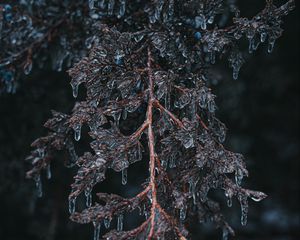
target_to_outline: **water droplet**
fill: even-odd
[[[93,222],[94,228],[94,240],[99,240],[100,236],[101,227],[101,223],[97,222]]]
[[[195,32],[194,34],[194,38],[197,40],[200,40],[202,36],[203,35],[199,32]]]
[[[127,168],[124,168],[122,171],[122,185],[126,185],[127,183]]]
[[[122,231],[123,229],[123,214],[120,214],[117,218],[117,231]]]

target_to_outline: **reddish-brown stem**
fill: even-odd
[[[148,48],[148,60],[147,65],[148,69],[149,87],[149,99],[147,112],[148,130],[148,135],[149,155],[150,181],[149,186],[150,184],[151,190],[151,200],[152,204],[151,209],[151,226],[150,231],[148,237],[148,239],[152,239],[153,233],[154,235],[155,217],[155,212],[157,205],[157,195],[155,177],[155,151],[154,144],[155,146],[154,139],[154,135],[152,127],[153,105],[154,100],[155,102],[154,93],[154,86],[152,69],[151,64],[152,59],[151,52],[150,48]]]
[[[196,114],[197,118],[199,121],[201,125],[204,129],[209,130],[209,129],[206,125],[198,114],[197,115]]]
[[[170,112],[161,105],[158,100],[155,99],[154,92],[154,82],[151,62],[152,62],[151,50],[148,47],[148,57],[147,66],[148,70],[149,90],[149,97],[147,113],[147,118],[143,125],[141,126],[137,132],[137,134],[143,131],[143,129],[148,127],[148,134],[149,156],[150,182],[147,188],[150,187],[151,193],[151,215],[149,219],[151,224],[150,229],[148,236],[148,240],[152,240],[154,236],[155,226],[155,220],[156,210],[160,212],[170,224],[175,225],[173,218],[166,213],[162,208],[158,202],[157,197],[157,190],[155,174],[156,170],[156,163],[158,163],[158,167],[162,170],[158,159],[155,152],[155,140],[154,133],[152,125],[153,125],[153,106],[157,107],[168,114],[173,121],[180,127],[184,128],[183,123]],[[181,233],[178,227],[175,226],[175,230],[177,234],[181,240],[185,240],[186,239]]]
[[[184,128],[184,126],[182,122],[172,113],[169,111],[158,102],[160,101],[155,100],[154,102],[155,106],[159,108],[159,109],[167,114],[180,128]]]

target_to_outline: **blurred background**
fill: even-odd
[[[229,129],[225,146],[235,152],[240,152],[245,156],[250,176],[244,183],[244,186],[267,193],[269,197],[261,203],[250,202],[248,225],[243,228],[239,222],[240,214],[239,203],[235,201],[232,208],[225,210],[225,215],[236,231],[236,239],[271,240],[289,240],[300,239],[299,206],[299,119],[299,66],[299,31],[300,13],[299,6],[285,19],[283,36],[277,41],[273,53],[268,55],[265,45],[261,45],[258,51],[251,55],[247,54],[245,45],[245,55],[248,62],[242,67],[238,81],[233,80],[231,69],[221,62],[215,65],[212,75],[214,92],[217,96],[218,118],[225,123]],[[16,94],[12,95],[4,95],[0,97],[0,240],[7,240],[53,240],[70,239],[75,240],[92,239],[94,227],[72,223],[69,219],[67,198],[74,170],[64,168],[58,158],[52,169],[52,180],[43,179],[43,198],[37,199],[33,182],[25,179],[25,173],[30,167],[24,160],[30,151],[30,143],[47,132],[41,125],[50,117],[50,110],[53,109],[64,112],[69,112],[74,104],[68,74],[48,71],[36,72],[22,81]],[[142,181],[147,169],[142,162],[137,164],[135,169],[129,169],[127,186],[120,186],[121,175],[110,172],[108,178],[97,190],[101,191],[114,192],[127,196],[131,195]],[[221,231],[212,229],[210,225],[200,227],[194,226],[195,239],[221,239]],[[250,17],[263,7],[264,1],[240,1],[241,14]],[[133,217],[128,216],[125,220],[125,229],[135,224]],[[84,205],[84,199],[79,199],[78,204]]]

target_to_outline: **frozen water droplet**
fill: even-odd
[[[176,163],[175,158],[174,156],[171,156],[169,160],[169,168],[175,168],[176,167]]]
[[[233,79],[236,80],[238,79],[240,67],[238,66],[233,66]]]
[[[72,214],[75,212],[76,204],[76,197],[74,198],[70,198],[69,201],[69,213]]]
[[[203,14],[199,14],[201,15],[195,17],[195,28],[200,28],[200,26],[202,30],[206,30],[206,20],[204,15]]]
[[[43,192],[42,191],[42,184],[40,175],[39,175],[34,178],[36,186],[37,191],[37,195],[38,197],[42,197]]]
[[[225,227],[223,227],[222,240],[228,240],[229,232],[227,228]]]
[[[213,15],[209,17],[208,22],[210,24],[212,24],[214,21],[214,15]]]
[[[194,38],[197,40],[200,40],[202,36],[203,35],[199,32],[195,32],[194,34]]]
[[[263,32],[264,33],[261,33],[260,37],[260,41],[262,42],[266,42],[265,41],[267,37],[267,33]]]
[[[26,63],[24,66],[24,74],[26,75],[30,74],[30,73],[32,69],[32,67],[33,65],[31,60],[30,60],[27,62]]]
[[[228,207],[232,207],[232,197],[228,197],[227,200],[227,205]]]
[[[48,164],[46,169],[47,173],[47,179],[51,179],[52,174],[51,173],[51,168],[50,164]]]
[[[127,168],[124,168],[122,171],[122,184],[125,185],[127,184]]]
[[[268,45],[268,53],[271,53],[273,50],[275,43],[275,39],[270,39]]]
[[[94,240],[99,240],[100,236],[101,227],[101,223],[97,222],[95,222],[93,223],[94,227]]]
[[[254,193],[250,196],[252,200],[258,202],[266,198],[268,196],[262,192],[256,192]]]
[[[248,50],[250,54],[253,53],[254,47],[254,38],[250,38],[252,39],[249,39],[249,46]]]
[[[196,180],[190,180],[189,183],[189,192],[193,199],[193,203],[196,204],[196,188],[198,180],[194,181]]]
[[[134,39],[136,42],[140,42],[144,37],[144,35],[142,34],[138,34],[134,36]]]
[[[109,0],[107,7],[108,5],[108,14],[111,15],[112,15],[114,10],[115,0]]]
[[[120,7],[118,17],[119,18],[123,17],[125,13],[126,9],[126,1],[125,0],[121,0],[120,3]]]
[[[191,136],[187,137],[189,138],[183,139],[183,144],[186,149],[190,148],[194,146],[194,140]]]
[[[86,206],[89,207],[91,207],[92,203],[92,195],[90,187],[89,189],[88,187],[85,191],[86,202]]]
[[[103,58],[107,56],[107,50],[102,48],[101,50],[100,48],[98,52],[99,56],[103,57]]]
[[[79,84],[76,82],[71,82],[72,91],[74,99],[75,98],[77,98],[78,94],[78,90]]]
[[[238,168],[235,172],[235,180],[237,185],[240,186],[243,178],[244,177],[243,172],[239,169]]]
[[[123,229],[123,214],[120,214],[117,219],[117,231],[122,231]]]
[[[180,208],[180,215],[179,213],[180,217],[180,220],[183,221],[184,221],[186,217],[187,207],[188,206],[184,205]]]
[[[79,141],[81,137],[81,124],[78,124],[74,126],[74,139],[77,141]]]
[[[107,217],[107,218],[104,219],[104,225],[107,230],[110,226],[111,220],[111,219]]]
[[[89,7],[90,9],[94,9],[94,0],[89,0],[88,3],[89,3]]]

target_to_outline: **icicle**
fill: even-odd
[[[227,201],[227,205],[228,207],[232,207],[232,197],[228,197]]]
[[[143,214],[143,210],[139,205],[138,207],[139,211],[139,215],[142,216]]]
[[[51,179],[52,174],[51,173],[51,168],[50,164],[48,164],[46,169],[47,173],[47,179]]]
[[[273,50],[275,43],[275,39],[269,39],[268,48],[268,53],[271,53]]]
[[[234,65],[233,68],[233,79],[236,80],[238,79],[240,67],[238,65]]]
[[[198,181],[190,180],[189,183],[189,192],[193,199],[193,203],[196,204],[196,186]]]
[[[117,219],[117,231],[122,231],[123,229],[123,216],[124,215],[120,214]]]
[[[229,231],[228,230],[226,227],[223,227],[222,240],[228,240]]]
[[[79,141],[81,137],[81,124],[78,124],[74,126],[74,131],[75,135],[74,133],[74,139],[77,141]]]
[[[250,38],[249,39],[249,46],[248,50],[250,54],[253,53],[254,47],[254,37]]]
[[[92,239],[96,240],[99,240],[100,237],[101,223],[97,222],[93,222],[94,228],[94,238]]]
[[[262,34],[261,32],[260,39],[260,40],[262,43],[265,42],[265,41],[267,37],[267,35],[264,31]]]
[[[239,169],[238,168],[235,172],[235,180],[237,185],[240,186],[243,178],[243,174],[241,170]]]
[[[37,191],[37,195],[38,197],[42,197],[42,184],[40,175],[39,175],[34,178],[36,186]]]
[[[32,67],[33,65],[31,60],[30,60],[24,65],[24,69],[22,70],[24,70],[24,74],[26,75],[30,74],[30,73],[32,69]]]
[[[180,220],[183,221],[184,221],[186,217],[187,207],[188,206],[184,205],[180,208],[180,215],[179,213],[180,217]]]
[[[127,183],[127,168],[124,168],[122,171],[122,185],[126,185]]]
[[[89,7],[90,9],[94,9],[94,0],[89,0]]]
[[[209,99],[209,101],[207,103],[208,108],[209,112],[214,113],[216,109],[215,100],[214,102],[213,98]]]
[[[121,0],[120,2],[120,6],[118,18],[120,18],[124,16],[126,8],[126,1],[125,0]]]
[[[195,17],[195,28],[197,28],[201,27],[202,30],[206,30],[206,20],[204,15],[202,14],[200,15]]]
[[[113,13],[115,2],[115,0],[109,0],[108,5],[108,14],[110,15],[114,14]]]
[[[120,65],[124,64],[123,63],[123,58],[125,55],[123,51],[117,50],[115,54],[115,64]]]
[[[72,92],[74,98],[77,98],[78,94],[78,90],[79,84],[76,82],[71,82]]]
[[[126,109],[125,108],[122,112],[122,119],[125,120],[127,119],[128,113]]]
[[[86,207],[91,207],[92,203],[92,195],[90,187],[89,189],[88,187],[85,191],[86,203]]]
[[[175,157],[174,156],[170,156],[172,157],[169,159],[169,168],[173,168],[176,167]]]
[[[74,198],[70,198],[69,201],[69,213],[72,214],[75,212],[76,204],[76,197]]]
[[[249,197],[254,201],[259,202],[267,197],[267,195],[265,193],[261,192],[256,192]]]
[[[216,52],[212,51],[210,53],[210,60],[211,64],[215,64],[215,53]]]
[[[107,230],[110,226],[111,220],[111,219],[107,217],[107,218],[104,219],[104,225]]]

